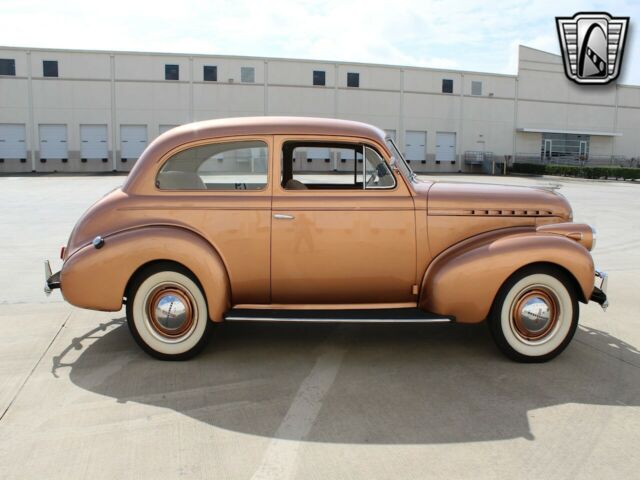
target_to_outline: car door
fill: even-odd
[[[313,144],[314,139],[307,136],[277,136],[274,140],[274,172],[271,230],[271,272],[272,304],[342,305],[349,304],[390,304],[415,305],[416,261],[415,216],[413,199],[401,176],[389,167],[382,149],[364,139],[325,137],[322,144]],[[328,161],[311,170],[305,152],[292,153],[290,145],[299,145],[309,148],[328,148]],[[369,158],[385,163],[380,168],[381,178],[371,171],[364,176],[360,169],[370,164]],[[287,170],[286,157],[295,159],[288,168],[300,172],[297,176]],[[353,158],[340,158],[341,152],[354,152]],[[350,187],[341,184],[352,175],[354,184]],[[291,176],[291,183],[283,184],[284,176]],[[363,178],[370,178],[370,184],[365,188]],[[341,146],[345,148],[330,148],[326,145]]]

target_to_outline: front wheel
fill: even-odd
[[[128,325],[135,340],[150,355],[163,360],[182,360],[194,357],[205,345],[212,325],[208,318],[207,304],[204,295],[195,278],[189,271],[176,264],[154,264],[138,273],[133,280],[128,293],[126,312]]]
[[[489,326],[494,340],[503,353],[515,361],[531,363],[548,361],[561,353],[570,342],[578,325],[579,311],[578,304],[572,283],[564,272],[547,266],[533,266],[517,272],[508,279],[498,292],[489,317]]]

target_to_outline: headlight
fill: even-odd
[[[596,245],[597,233],[596,229],[593,226],[589,225],[590,228],[592,232],[592,239],[591,246],[590,250],[594,250]]]

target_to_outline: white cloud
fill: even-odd
[[[68,0],[56,2],[42,0],[0,1],[3,27],[0,31],[0,44],[20,46],[228,54],[304,58],[423,66],[497,72],[515,73],[517,68],[517,45],[522,44],[552,52],[558,52],[554,16],[569,15],[581,10],[605,10],[614,15],[629,15],[640,22],[640,5],[635,1],[616,0],[589,5],[577,0],[561,2],[546,0],[495,0],[491,2],[436,0],[320,0],[316,1],[184,0],[180,2],[117,0],[110,1]],[[638,49],[640,38],[630,38],[622,80],[640,84],[639,56],[628,53]]]

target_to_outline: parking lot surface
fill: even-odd
[[[637,478],[640,467],[640,187],[632,183],[516,177],[448,176],[446,180],[554,186],[571,201],[576,221],[590,223],[598,229],[595,263],[610,273],[610,308],[605,314],[597,304],[581,305],[581,324],[569,348],[553,362],[534,366],[511,363],[496,350],[485,325],[300,325],[232,324],[219,326],[205,352],[191,362],[160,362],[145,355],[130,338],[123,312],[105,313],[76,309],[63,302],[59,291],[44,297],[42,261],[47,257],[59,269],[58,253],[79,216],[94,201],[125,180],[118,176],[40,176],[36,177],[0,177],[0,326],[0,478],[131,478],[300,479],[545,478]]]

